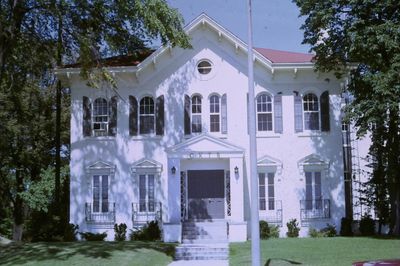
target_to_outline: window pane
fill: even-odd
[[[108,193],[108,177],[107,175],[103,175],[102,178],[102,212],[108,212],[109,210]]]
[[[259,186],[259,209],[262,210],[266,210],[265,187],[265,173],[260,173],[258,174]]]
[[[146,176],[144,175],[140,175],[139,178],[139,211],[145,211],[146,209]]]
[[[272,173],[268,173],[268,208],[270,210],[274,210],[275,208],[275,201],[274,184],[274,174]]]
[[[154,175],[148,175],[148,211],[153,212],[154,212],[154,204],[155,206],[154,198],[155,200],[154,193]]]
[[[140,119],[140,133],[143,134],[149,134],[154,133],[154,116],[141,116]]]
[[[210,115],[210,131],[213,132],[219,132],[220,130],[219,115]]]
[[[93,177],[93,212],[99,212],[100,208],[100,176],[96,175],[94,176]]]
[[[192,132],[195,133],[200,133],[202,131],[201,116],[202,115],[193,115],[192,118]]]
[[[313,198],[312,193],[312,173],[310,172],[305,172],[306,180],[306,189],[305,193],[306,199],[306,209],[308,210],[312,209],[312,202]]]

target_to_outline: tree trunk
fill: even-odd
[[[24,214],[24,210],[23,201],[19,194],[19,193],[23,192],[23,178],[21,175],[21,169],[16,168],[16,183],[17,193],[14,206],[14,215],[13,236],[13,240],[16,241],[21,241],[22,239],[23,230]]]

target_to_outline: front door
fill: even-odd
[[[187,188],[188,194],[188,218],[193,219],[204,220],[221,219],[225,218],[224,213],[224,170],[188,170],[188,184]]]

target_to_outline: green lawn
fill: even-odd
[[[172,262],[174,250],[174,245],[161,243],[132,242],[82,242],[60,243],[40,243],[12,244],[4,246],[0,246],[0,265],[46,265],[53,266],[76,265],[82,266],[93,265],[114,265],[118,266],[129,265],[160,265],[164,266]]]
[[[276,266],[279,265],[319,265],[317,266],[331,265],[338,266],[345,265],[349,266],[352,262],[372,259],[385,258],[400,258],[400,239],[384,239],[353,237],[355,238],[334,237],[336,238],[325,238],[279,239],[261,240],[261,251],[262,265]],[[237,243],[230,245],[230,265],[234,266],[239,265],[251,265],[250,242],[245,243]]]
[[[75,265],[83,266],[90,265],[115,265],[119,266],[128,265],[168,265],[172,260],[175,245],[155,242],[128,242],[83,242],[61,243],[35,243],[0,245],[0,265]],[[336,237],[332,238],[272,239],[261,241],[262,259],[262,265],[276,266],[281,265],[316,265],[320,266],[329,265],[350,265],[355,261],[382,258],[400,258],[400,239],[384,239],[355,237],[351,238]],[[250,242],[236,243],[230,245],[230,265],[250,265]]]

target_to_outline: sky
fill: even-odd
[[[253,20],[253,46],[257,47],[307,53],[309,52],[309,46],[301,44],[303,37],[303,31],[299,29],[305,18],[299,18],[299,10],[295,4],[290,0],[252,0]],[[185,24],[187,24],[203,12],[209,16],[241,39],[247,43],[247,0],[167,0],[170,6],[178,9],[185,19]]]

